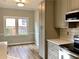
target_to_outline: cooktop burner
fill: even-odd
[[[79,54],[79,49],[74,46],[74,43],[69,43],[71,44],[64,44],[59,46],[70,51],[74,53]]]

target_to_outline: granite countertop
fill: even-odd
[[[61,39],[49,39],[46,41],[53,43],[54,43],[58,45],[66,44],[70,43],[74,43],[72,41]]]

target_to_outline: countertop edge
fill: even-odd
[[[73,43],[72,41],[61,39],[47,39],[47,41],[55,44],[60,45],[64,44]]]

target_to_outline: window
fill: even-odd
[[[15,23],[15,19],[13,18],[6,18],[5,22],[6,20],[5,32],[5,34],[9,35],[7,36],[12,35],[16,35],[16,30]]]
[[[28,18],[24,18],[26,17],[22,18],[18,17],[19,18],[14,17],[10,18],[12,17],[5,17],[5,21],[4,32],[5,36],[9,36],[22,35],[27,35],[28,33],[28,26],[27,28],[28,24]]]
[[[27,24],[28,26],[27,22],[29,22],[24,18],[20,18],[22,19],[18,19],[18,34],[21,35],[26,35],[27,33]]]

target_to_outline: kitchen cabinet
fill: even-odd
[[[50,41],[46,42],[48,43],[48,59],[79,59],[79,57],[74,55],[74,54],[70,52],[64,48],[63,48],[56,44],[52,42],[48,42]]]
[[[65,15],[68,10],[68,0],[55,0],[55,27],[58,28],[68,28],[68,23],[65,22]]]
[[[48,59],[58,59],[59,57],[59,46],[57,46],[57,45],[50,42],[48,42]]]
[[[68,28],[69,24],[66,22],[65,21],[65,14],[69,11],[75,10],[79,9],[79,0],[55,0],[55,27],[58,28]]]
[[[79,0],[68,0],[68,8],[69,6],[68,11],[70,11],[74,10],[79,9]]]

